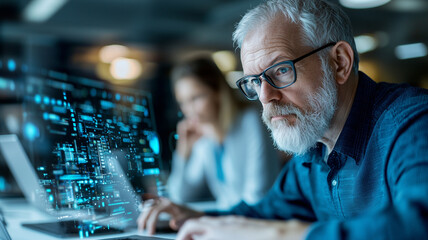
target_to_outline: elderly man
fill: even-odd
[[[262,4],[249,12],[243,17],[234,33],[234,40],[241,49],[241,58],[245,76],[236,83],[250,100],[259,99],[263,106],[263,119],[270,130],[278,148],[295,155],[283,170],[272,190],[256,205],[250,206],[243,202],[228,212],[201,213],[179,206],[164,199],[157,200],[139,219],[140,228],[147,228],[152,233],[155,221],[160,211],[172,214],[171,226],[181,228],[177,239],[302,239],[428,239],[428,91],[404,85],[376,83],[363,73],[358,71],[358,57],[349,20],[342,10],[322,0],[273,0]],[[218,216],[195,218],[204,215]],[[218,215],[240,215],[240,217]]]

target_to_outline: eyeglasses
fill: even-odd
[[[304,55],[293,60],[289,60],[277,63],[267,68],[261,73],[257,75],[253,75],[245,76],[239,79],[236,83],[238,87],[244,94],[249,100],[254,100],[258,99],[258,93],[260,89],[262,81],[261,77],[267,81],[271,86],[277,89],[285,88],[291,85],[296,82],[297,76],[295,67],[295,63],[311,55],[328,47],[333,46],[337,43],[335,42],[331,42]]]

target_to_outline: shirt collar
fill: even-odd
[[[359,72],[359,78],[357,90],[354,99],[349,115],[341,132],[333,150],[343,155],[351,157],[358,163],[361,158],[362,158],[365,151],[368,139],[373,126],[372,119],[373,104],[375,96],[376,83],[365,74],[363,72]]]
[[[363,72],[359,72],[359,77],[357,89],[351,109],[348,117],[336,143],[333,149],[332,153],[342,155],[347,159],[348,158],[354,159],[357,164],[363,156],[372,127],[372,120],[371,122],[373,100],[375,93],[376,83],[365,74]],[[303,162],[309,162],[320,163],[324,162],[324,157],[326,149],[325,145],[321,143],[317,143],[317,145],[307,154],[300,157]]]

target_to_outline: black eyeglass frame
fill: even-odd
[[[262,73],[254,75],[251,75],[245,76],[236,81],[237,86],[246,97],[250,100],[255,100],[258,98],[250,98],[245,92],[242,88],[242,83],[249,78],[255,78],[260,79],[261,76],[273,87],[277,89],[282,89],[287,87],[295,83],[297,79],[297,73],[295,67],[295,63],[311,55],[328,47],[336,45],[337,42],[331,42],[307,53],[293,60],[289,60],[280,62],[273,65],[265,69]],[[276,86],[270,78],[270,77],[266,75],[266,72],[271,69],[279,65],[285,64],[286,63],[290,64],[291,67],[294,72],[294,78],[292,82],[284,86],[280,87]]]

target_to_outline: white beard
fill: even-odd
[[[323,79],[323,84],[319,91],[313,95],[309,96],[307,100],[311,109],[305,113],[298,108],[289,104],[283,104],[275,102],[265,106],[263,110],[263,121],[268,127],[275,142],[276,147],[288,153],[300,155],[304,154],[310,149],[315,146],[317,142],[321,139],[328,128],[335,112],[337,103],[337,90],[332,72],[323,60],[322,62],[324,74]],[[296,115],[296,120],[294,125],[290,125],[286,119],[277,120],[272,123],[270,120],[272,116],[283,115],[287,115],[292,114]]]

